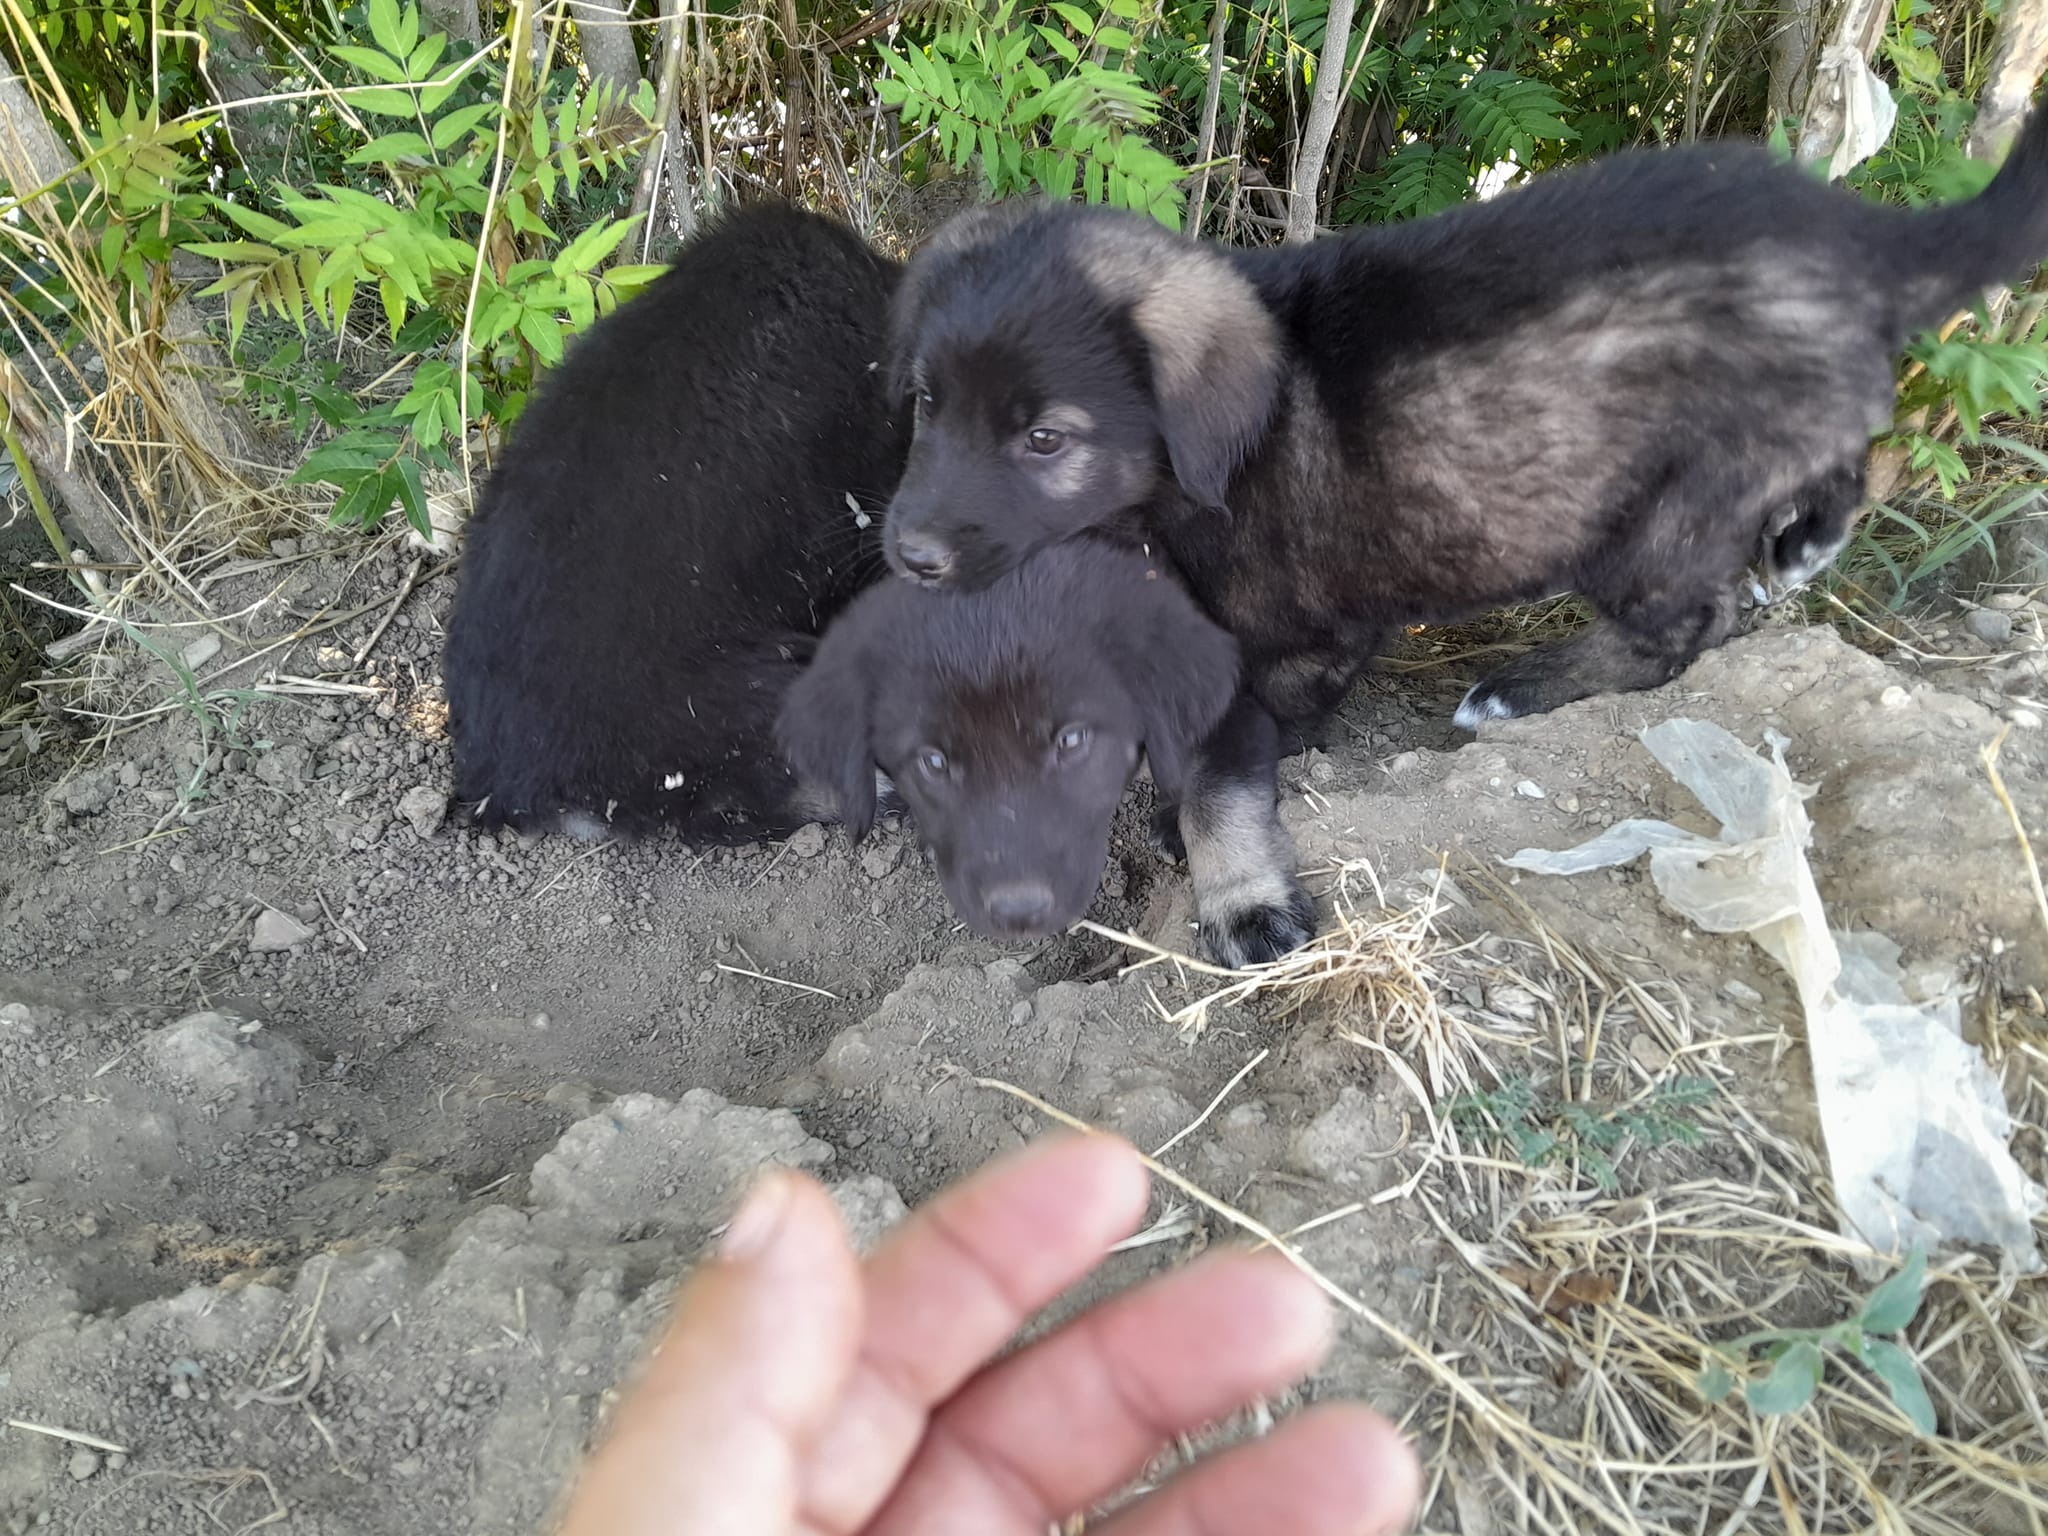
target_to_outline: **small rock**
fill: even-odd
[[[2017,727],[2023,729],[2039,729],[2042,724],[2042,716],[2031,708],[2016,705],[2007,710],[2007,718]]]
[[[789,852],[796,857],[807,859],[816,857],[824,852],[827,842],[825,829],[819,823],[810,823],[801,827],[788,838],[786,846]]]
[[[1911,695],[1904,686],[1893,684],[1885,688],[1879,697],[1880,706],[1889,710],[1896,710],[1907,706],[1911,701]]]
[[[251,952],[262,953],[284,951],[315,938],[314,930],[290,914],[273,908],[265,908],[255,919],[249,944]]]
[[[101,1460],[98,1453],[88,1449],[81,1448],[72,1454],[68,1463],[68,1472],[73,1480],[81,1482],[88,1480],[100,1470]]]
[[[1486,989],[1484,995],[1486,1004],[1496,1011],[1513,1018],[1526,1021],[1536,1018],[1540,1006],[1538,998],[1528,989],[1515,984],[1504,984]]]
[[[863,870],[871,879],[880,880],[893,871],[901,861],[903,850],[900,842],[890,842],[871,847],[863,854],[861,862]]]
[[[1559,808],[1567,814],[1577,814],[1582,806],[1578,796],[1571,794],[1567,794],[1560,797],[1557,803]]]
[[[2010,641],[2013,631],[2013,623],[2010,613],[1987,608],[1973,610],[1964,617],[1963,627],[1973,636],[1989,644],[2002,645]]]
[[[1628,1048],[1632,1059],[1647,1072],[1654,1074],[1663,1071],[1671,1062],[1671,1054],[1647,1034],[1639,1032],[1631,1038]]]
[[[1517,782],[1515,786],[1515,792],[1519,797],[1541,800],[1547,798],[1546,793],[1534,780],[1524,779]]]
[[[1731,979],[1723,984],[1720,990],[1722,995],[1729,1000],[1745,1007],[1760,1007],[1764,1001],[1762,994],[1742,981]]]
[[[1997,611],[2012,612],[2025,608],[2031,600],[2028,594],[2017,592],[2002,592],[1988,595],[1984,601],[1986,607]]]
[[[238,1019],[216,1012],[192,1014],[152,1033],[145,1041],[145,1055],[160,1074],[207,1099],[230,1093],[251,1108],[288,1106],[296,1101],[300,1076],[306,1064],[305,1052],[294,1043],[268,1031],[245,1034]]]
[[[95,814],[105,809],[113,797],[115,782],[111,774],[103,770],[80,775],[65,784],[61,792],[61,798],[64,808],[74,815]]]
[[[429,785],[420,785],[407,790],[398,802],[398,813],[422,839],[431,838],[440,827],[445,817],[448,803],[448,796],[441,790]]]
[[[195,671],[218,654],[222,648],[222,641],[218,635],[209,633],[198,637],[182,649],[180,659],[186,671]]]

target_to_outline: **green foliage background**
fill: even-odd
[[[246,0],[0,0],[7,47],[85,175],[50,187],[13,189],[44,215],[0,224],[12,277],[6,352],[107,343],[107,314],[127,303],[140,342],[157,338],[178,270],[212,269],[196,294],[227,349],[220,394],[298,444],[289,479],[328,487],[336,521],[373,526],[396,510],[425,530],[429,477],[476,469],[574,334],[648,281],[683,230],[630,213],[636,176],[657,133],[662,7],[654,0],[625,2],[643,80],[596,78],[567,4],[483,3],[478,44],[452,44],[419,0],[251,4]],[[666,158],[688,216],[761,191],[789,191],[854,218],[885,245],[915,238],[919,197],[966,184],[985,196],[1038,192],[1134,207],[1177,229],[1200,213],[1202,235],[1238,241],[1274,240],[1326,33],[1328,0],[1160,0],[795,0],[766,7],[714,0],[686,28],[675,119],[689,145]],[[1360,8],[1347,45],[1341,110],[1317,204],[1326,226],[1420,217],[1575,159],[1698,135],[1786,133],[1768,107],[1779,10],[1732,0],[1387,0]],[[2023,301],[1998,321],[1919,342],[1904,368],[1897,447],[1928,494],[1963,505],[1964,538],[1950,518],[1889,506],[1863,550],[1901,590],[1936,556],[1985,535],[1983,489],[2048,469],[2048,455],[2013,426],[2037,415],[2048,358],[2042,305]],[[1996,15],[1982,0],[1896,0],[1879,60],[1901,109],[1893,141],[1850,179],[1865,195],[1912,203],[1967,194],[1989,173],[1962,153]],[[1205,162],[1200,119],[1214,66],[1217,127]],[[233,71],[269,86],[243,105],[222,82]]]

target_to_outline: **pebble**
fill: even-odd
[[[2007,718],[2017,727],[2024,729],[2039,729],[2043,723],[2041,715],[2033,709],[2023,706],[2013,706],[2007,712]]]
[[[1515,793],[1521,797],[1540,800],[1547,798],[1546,793],[1540,785],[1529,779],[1522,779],[1515,786]]]
[[[1991,609],[2006,612],[2013,612],[2027,607],[2031,600],[2028,594],[2017,592],[2002,592],[1989,595],[1985,599],[1985,606]]]
[[[180,658],[186,671],[196,670],[217,655],[223,646],[219,635],[208,633],[197,638],[183,648]]]
[[[1764,1000],[1762,994],[1742,981],[1730,979],[1720,989],[1723,996],[1731,1001],[1747,1007],[1760,1007]]]
[[[1631,1058],[1647,1072],[1655,1073],[1660,1072],[1671,1063],[1671,1055],[1648,1034],[1639,1032],[1632,1037],[1628,1047]]]
[[[430,838],[440,827],[446,815],[448,797],[444,792],[430,785],[419,785],[407,790],[397,803],[397,812],[422,839]]]
[[[73,1480],[83,1482],[94,1476],[100,1470],[101,1458],[97,1452],[81,1448],[73,1453],[68,1462],[68,1471]]]
[[[870,847],[863,855],[861,861],[862,868],[869,878],[880,881],[895,869],[901,861],[903,850],[901,843],[891,842]]]
[[[789,852],[796,857],[806,859],[815,858],[824,852],[827,844],[826,832],[822,825],[814,822],[802,826],[788,838],[786,845]]]
[[[316,937],[313,930],[290,914],[273,908],[266,908],[254,920],[249,946],[252,953],[282,952]]]
[[[1911,701],[1911,695],[1904,686],[1893,684],[1885,688],[1879,697],[1879,705],[1886,709],[1894,710],[1906,707]]]
[[[2009,613],[1987,608],[1974,610],[1966,615],[1963,622],[1964,628],[1976,638],[1992,645],[2002,645],[2010,640],[2013,632],[2013,622]]]

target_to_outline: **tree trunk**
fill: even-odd
[[[1769,127],[1800,110],[1811,88],[1812,67],[1823,5],[1822,0],[1789,0],[1779,17],[1778,30],[1772,42],[1767,102]]]
[[[2034,85],[2048,66],[2048,0],[2005,0],[1998,24],[1987,82],[1979,98],[1977,113],[1966,147],[1971,157],[1995,160],[2002,158],[2026,116]]]
[[[594,81],[601,80],[614,85],[622,94],[630,96],[642,79],[632,28],[627,23],[628,0],[569,0],[569,9],[577,25],[583,57]]]
[[[455,43],[473,49],[481,43],[483,35],[477,0],[422,0],[422,9],[428,30],[443,32]]]
[[[1227,0],[1212,0],[1212,14],[1208,37],[1209,54],[1206,85],[1201,116],[1197,159],[1202,166],[1186,232],[1192,237],[1199,236],[1211,178],[1209,163],[1215,156],[1217,125],[1225,60],[1226,25],[1229,9]]]
[[[1287,216],[1286,243],[1302,243],[1314,239],[1323,166],[1337,118],[1339,101],[1344,81],[1348,42],[1354,8],[1353,0],[1330,0],[1326,23],[1326,34],[1318,63],[1311,106],[1294,163]]]
[[[783,75],[785,123],[782,173],[783,189],[786,196],[795,201],[800,191],[799,151],[803,105],[803,85],[799,47],[799,18],[794,0],[780,0],[781,29],[783,33],[784,63]]]
[[[694,234],[695,222],[691,170],[694,157],[691,142],[683,130],[680,101],[689,18],[677,0],[661,0],[662,21],[656,58],[658,84],[656,120],[662,132],[648,150],[635,189],[633,212],[644,215],[652,210],[658,184],[664,191],[661,204],[668,210],[675,233],[684,240]]]
[[[225,110],[222,118],[241,161],[258,182],[284,173],[283,158],[292,127],[291,107],[284,103],[266,103],[244,107],[238,104],[278,94],[283,90],[262,48],[263,27],[249,11],[248,0],[222,0],[210,19],[204,73],[214,98]]]

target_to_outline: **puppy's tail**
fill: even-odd
[[[1914,331],[1936,324],[1975,302],[1984,289],[2023,278],[2048,255],[2048,103],[2032,111],[1995,177],[1975,199],[1914,215],[1910,232],[1901,245],[1906,264],[1902,317]]]

